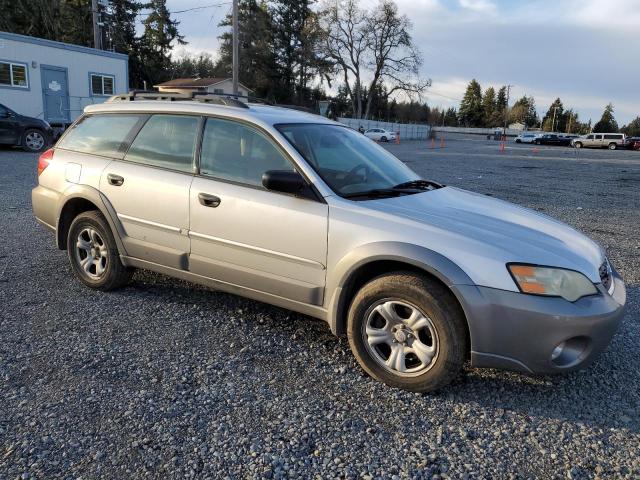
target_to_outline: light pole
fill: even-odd
[[[232,61],[233,63],[232,68],[233,90],[233,95],[238,95],[239,89],[238,90],[239,60],[239,39],[238,16],[238,0],[233,0],[232,17],[233,34],[232,47]]]

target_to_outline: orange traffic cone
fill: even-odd
[[[440,148],[444,148],[445,146],[445,144],[444,137],[441,137],[440,140]]]
[[[503,152],[505,151],[505,143],[506,142],[502,141],[500,143],[500,151]]]
[[[435,138],[432,138],[431,141],[431,149],[435,149]]]
[[[532,152],[532,153],[537,154],[535,153],[539,153],[539,149],[537,147],[533,147]]]
[[[400,132],[398,132],[400,131],[396,132],[396,142],[394,143],[399,144],[400,144]]]

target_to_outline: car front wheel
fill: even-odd
[[[612,144],[609,144],[608,148],[611,150],[616,150],[617,146],[618,145],[614,143],[610,143]]]
[[[133,272],[122,264],[114,237],[104,216],[99,211],[88,211],[78,215],[73,221],[69,229],[67,240],[67,253],[75,276],[83,283],[91,288],[103,291],[109,291],[123,286],[129,282]]]
[[[458,374],[466,360],[468,348],[465,321],[458,304],[447,289],[435,281],[409,272],[398,272],[378,277],[367,284],[356,294],[349,309],[347,330],[350,346],[359,364],[370,376],[391,386],[415,392],[433,391],[450,383]]]
[[[40,130],[34,129],[29,129],[24,133],[23,140],[23,146],[26,151],[33,152],[40,152],[44,150],[47,145],[47,141],[45,135]]]
[[[383,142],[387,142],[388,140],[386,136],[382,136],[380,140]]]
[[[578,149],[582,148],[582,143],[580,142],[575,142],[574,145],[574,147]]]

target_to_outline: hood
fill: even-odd
[[[505,264],[511,262],[528,263],[576,270],[584,274],[595,283],[600,283],[598,269],[604,260],[604,254],[600,246],[584,235],[565,224],[540,213],[494,198],[451,187],[445,187],[440,189],[418,194],[366,202],[367,207],[409,223],[423,231],[420,235],[421,239],[415,242],[443,254],[463,268],[476,283],[499,288],[515,287],[509,276],[507,281],[486,280],[490,269],[498,269],[503,273],[507,273]]]

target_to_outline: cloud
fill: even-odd
[[[463,8],[479,12],[488,12],[492,13],[496,11],[497,8],[495,4],[489,0],[459,0],[459,5]]]

